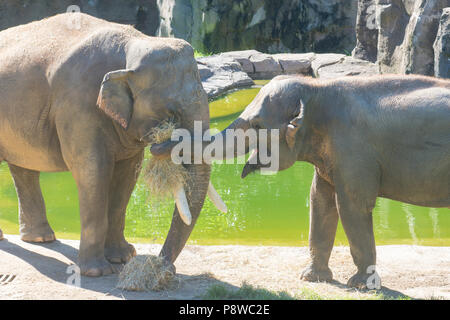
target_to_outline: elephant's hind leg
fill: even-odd
[[[341,170],[342,175],[337,179],[335,179],[336,193],[336,201],[340,219],[349,242],[350,250],[354,262],[358,269],[357,273],[348,280],[347,286],[363,289],[367,288],[372,289],[380,286],[381,282],[375,273],[376,255],[376,250],[373,227],[372,211],[375,206],[378,189],[379,177],[376,165],[371,169],[365,169],[361,170],[361,166],[353,165],[353,172]],[[369,288],[373,279],[378,283],[373,288]]]
[[[139,152],[137,155],[130,159],[120,161],[115,163],[115,167],[111,184],[109,197],[108,222],[108,228],[105,246],[105,256],[108,261],[112,263],[127,263],[136,253],[134,247],[125,240],[124,233],[126,208],[135,185],[140,171],[143,157],[143,152]]]
[[[19,219],[21,240],[29,242],[49,242],[55,240],[55,235],[47,220],[45,205],[39,182],[39,172],[22,168],[9,164],[10,171],[13,178],[19,202]]]

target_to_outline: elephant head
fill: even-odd
[[[215,155],[212,159],[221,159],[240,156],[254,149],[243,169],[242,178],[246,177],[251,172],[270,169],[271,164],[261,161],[263,148],[270,155],[272,160],[276,160],[277,165],[274,171],[278,171],[286,169],[293,165],[296,160],[308,160],[308,155],[311,154],[310,149],[314,147],[308,134],[308,126],[304,122],[306,111],[305,105],[309,104],[312,96],[312,88],[309,82],[298,77],[288,76],[279,76],[263,87],[255,98],[234,122],[221,132],[212,137],[212,141],[221,140],[223,152],[220,156]],[[159,157],[167,157],[177,142],[168,142],[152,146],[151,152]],[[248,134],[240,135],[243,147],[239,148],[239,136],[227,134],[228,130],[237,130],[239,129]],[[278,133],[274,137],[262,140],[260,133],[265,130]],[[257,141],[252,143],[249,134],[252,130]],[[210,142],[204,142],[205,148]]]
[[[125,48],[126,66],[122,69],[109,72],[104,76],[97,102],[98,106],[110,117],[114,120],[116,126],[121,127],[120,132],[124,133],[121,138],[125,141],[133,141],[139,145],[144,146],[150,144],[149,133],[164,120],[173,119],[180,127],[193,133],[195,120],[201,124],[202,133],[209,128],[209,110],[207,96],[202,86],[192,48],[187,42],[177,39],[151,39],[145,38],[131,40]],[[217,201],[217,194],[210,183],[210,165],[203,163],[198,164],[184,164],[190,176],[188,184],[189,192],[187,196],[183,188],[175,192],[176,206],[174,210],[171,226],[163,247],[161,253],[168,263],[173,263],[183,248],[195,224],[203,205],[204,199],[208,192]]]
[[[305,154],[310,154],[309,150],[310,146],[307,126],[304,122],[305,116],[305,105],[310,104],[311,92],[305,82],[299,82],[300,77],[285,76],[281,76],[273,79],[270,83],[263,87],[253,101],[244,111],[241,116],[241,121],[247,122],[248,127],[261,131],[262,129],[277,130],[278,133],[277,148],[273,157],[278,157],[278,166],[276,171],[284,170],[290,167],[298,160],[305,160]],[[258,139],[258,148],[254,149],[243,169],[241,177],[244,178],[249,174],[256,171],[260,171],[269,166],[261,162],[261,154],[260,150],[265,149],[269,150],[273,149],[269,143]]]

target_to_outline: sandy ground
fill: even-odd
[[[116,288],[118,275],[111,275],[98,278],[81,277],[81,288],[65,284],[71,275],[66,273],[67,267],[76,261],[79,242],[71,240],[60,240],[47,244],[33,244],[22,242],[17,235],[5,235],[5,239],[0,242],[0,299],[199,299],[211,285],[220,284],[232,288],[241,286],[243,282],[275,291],[285,291],[297,298],[305,288],[309,288],[320,294],[330,298],[347,297],[358,299],[368,295],[346,287],[345,283],[356,270],[347,247],[335,247],[330,262],[335,281],[331,283],[309,283],[299,279],[300,272],[309,262],[307,247],[241,246],[202,246],[190,245],[185,248],[176,262],[179,281],[176,289],[162,292],[128,292]],[[430,247],[403,245],[377,247],[378,272],[382,278],[383,294],[391,296],[405,295],[415,298],[441,298],[450,299],[450,247]],[[138,254],[158,254],[161,246],[153,244],[135,244]]]

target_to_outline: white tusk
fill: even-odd
[[[175,201],[181,218],[186,225],[190,225],[192,221],[192,218],[185,192],[183,187],[180,187],[175,193]]]
[[[227,207],[225,203],[223,201],[220,196],[215,189],[211,182],[209,182],[208,191],[207,193],[209,197],[217,208],[222,212],[227,213]]]

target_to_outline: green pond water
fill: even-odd
[[[313,166],[304,162],[297,162],[294,166],[275,175],[265,175],[253,174],[244,179],[239,178],[243,164],[212,164],[212,182],[228,207],[228,213],[224,214],[218,211],[208,198],[188,243],[212,245],[218,244],[267,245],[300,246],[307,245],[309,228],[309,190],[313,174]],[[406,244],[450,246],[450,210],[419,207],[380,198],[373,213],[376,244]],[[70,172],[63,173],[42,173],[40,180],[46,204],[49,221],[58,238],[79,239],[80,229],[78,200],[76,186]],[[172,202],[152,203],[144,184],[139,180],[127,209],[125,234],[128,240],[139,242],[163,243],[170,225],[173,208]],[[239,114],[258,92],[260,88],[252,88],[234,92],[210,103],[212,128],[223,129]],[[4,162],[0,167],[0,228],[7,234],[18,234],[18,203],[13,183],[7,166]],[[335,243],[339,245],[348,244],[341,225],[339,225]]]

